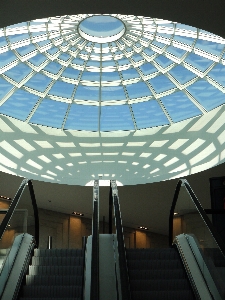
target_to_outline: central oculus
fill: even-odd
[[[105,43],[115,41],[122,37],[125,32],[125,27],[123,22],[115,17],[103,15],[96,15],[87,18],[80,22],[78,29],[79,34],[84,38],[92,42]]]

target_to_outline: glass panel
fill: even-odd
[[[0,241],[0,273],[3,266],[4,266],[4,271],[1,275],[8,273],[10,265],[10,261],[7,259],[7,255],[8,255],[13,243],[15,238],[20,234],[24,233],[28,233],[35,237],[35,225],[33,208],[29,192],[28,187],[26,187],[25,191],[24,191],[16,208]],[[12,201],[10,200],[6,200],[0,199],[0,224],[1,224],[10,205]]]
[[[166,68],[172,64],[175,63],[166,57],[162,55],[159,55],[155,60],[162,68]]]
[[[161,93],[163,92],[177,87],[164,75],[159,75],[161,76],[156,76],[156,77],[149,80],[148,81],[153,87],[156,93]]]
[[[101,80],[104,81],[114,81],[118,80],[116,81],[120,80],[120,77],[118,71],[113,71],[115,72],[102,72],[101,76]]]
[[[134,130],[134,126],[128,105],[115,105],[111,106],[102,106],[101,109],[101,121],[100,130],[103,131],[124,130]]]
[[[114,60],[110,60],[108,61],[104,61],[102,62],[102,66],[103,68],[110,67],[115,67],[116,65]]]
[[[1,53],[0,56],[0,67],[2,67],[16,60],[18,60],[18,59],[12,51],[6,51],[8,52]]]
[[[202,114],[201,112],[193,103],[183,92],[179,91],[179,92],[174,93],[171,95],[166,96],[162,98],[161,99],[161,100],[167,111],[170,115],[173,121],[176,122],[196,116]]]
[[[36,103],[38,99],[38,96],[31,94],[30,93],[23,90],[17,90],[6,102],[5,101],[1,107],[0,105],[0,113],[25,121],[27,117]]]
[[[53,101],[48,99],[44,99],[39,106],[32,117],[30,121],[32,123],[44,125],[52,127],[61,128],[64,118],[68,105],[69,104],[57,101]]]
[[[176,80],[182,84],[184,84],[191,80],[192,79],[198,76],[187,69],[180,65],[177,65],[177,66],[173,68],[169,71]]]
[[[82,75],[81,80],[96,81],[100,81],[100,73],[98,72],[92,72],[84,71]]]
[[[141,71],[142,71],[144,75],[149,75],[159,71],[150,63],[146,63],[144,64],[139,67]]]
[[[98,106],[82,105],[78,105],[74,103],[71,106],[67,119],[64,129],[79,130],[97,131],[98,129],[98,114],[99,108]]]
[[[143,82],[139,82],[134,84],[128,85],[126,87],[130,98],[137,98],[146,96],[150,96],[152,95],[147,85]]]
[[[152,101],[143,102],[135,104],[132,104],[132,107],[134,115],[137,125],[138,129],[146,128],[156,126],[165,125],[169,124],[168,120],[162,110],[160,106],[156,100],[150,100]]]
[[[5,76],[6,75],[11,78],[17,82],[19,82],[25,78],[31,71],[32,69],[25,64],[23,63],[21,63],[17,65],[9,70],[5,72]]]
[[[195,98],[206,110],[210,110],[224,103],[225,103],[225,95],[220,91],[206,81],[202,79],[192,85],[187,88],[187,89]]]
[[[153,45],[154,45],[161,49],[163,49],[165,46],[165,44],[157,41],[154,41],[150,44]]]
[[[170,46],[165,50],[168,52],[174,55],[179,58],[181,58],[186,52],[185,50],[181,49],[171,46]]]
[[[119,66],[128,65],[130,65],[131,64],[129,60],[126,58],[122,58],[124,59],[118,59],[117,61]]]
[[[49,72],[54,74],[58,74],[59,71],[62,67],[59,63],[55,62],[51,62],[42,70],[45,70]]]
[[[84,63],[85,61],[79,58],[75,58],[72,62],[72,64],[80,65],[84,65]]]
[[[185,60],[191,65],[199,70],[203,72],[206,71],[212,64],[214,62],[204,57],[202,57],[194,53],[190,53]]]
[[[51,55],[57,54],[56,53],[60,50],[56,47],[50,47],[52,48],[46,51],[46,52],[50,54]]]
[[[40,47],[40,48],[45,46],[49,44],[50,46],[51,42],[48,40],[43,40],[45,41],[41,41],[36,44]]]
[[[195,45],[195,48],[198,48],[205,51],[209,53],[211,53],[218,56],[220,55],[224,48],[224,44],[221,44],[209,41],[198,39]]]
[[[122,71],[121,72],[122,76],[124,80],[129,79],[135,78],[139,78],[140,77],[139,73],[136,71],[137,70],[133,68],[129,68],[129,69]],[[144,66],[143,64],[140,68]]]
[[[74,84],[72,84],[57,80],[55,83],[49,91],[49,94],[58,96],[66,98],[71,98],[73,90],[74,90]]]
[[[143,60],[143,57],[139,54],[135,54],[132,56],[132,60],[136,62]]]
[[[39,66],[47,59],[44,55],[40,54],[37,54],[37,55],[29,59],[28,58],[28,62],[31,62],[33,65],[38,67]]]
[[[79,73],[80,75],[80,70],[75,69],[70,67],[69,67],[65,69],[65,72],[64,70],[61,76],[64,77],[70,78],[73,79],[78,79]]]
[[[11,44],[17,42],[27,39],[30,39],[30,37],[28,33],[22,33],[24,34],[20,34],[8,35],[8,38]]]
[[[6,41],[5,37],[1,36],[0,39],[0,47],[6,46],[7,45],[7,41]]]
[[[0,99],[2,99],[14,86],[2,78],[0,76]]]
[[[209,76],[225,87],[225,66],[221,64],[217,64],[208,74]]]
[[[156,53],[151,49],[147,48],[143,50],[143,54],[144,53],[148,56],[150,57]]]
[[[58,58],[62,60],[66,61],[72,56],[68,55],[70,54],[65,53],[61,54]]]
[[[29,87],[35,90],[42,92],[44,92],[52,80],[48,77],[44,75],[37,73],[31,79],[25,83],[25,86]]]
[[[177,41],[182,43],[185,44],[190,45],[188,46],[192,45],[195,40],[194,38],[190,37],[180,36],[176,34],[174,37],[174,41]]]
[[[126,100],[126,97],[124,91],[123,86],[117,86],[111,87],[112,86],[108,87],[102,87],[101,90],[101,100],[103,101],[108,100]]]
[[[91,60],[87,61],[86,66],[87,67],[95,67],[100,68],[100,61],[96,61]]]
[[[33,44],[25,46],[24,46],[16,49],[17,53],[21,56],[23,56],[27,54],[32,52],[32,51],[36,50],[36,46],[35,48]]]
[[[98,101],[99,99],[99,87],[92,87],[80,85],[77,88],[75,96],[75,99],[84,100],[94,100]]]
[[[224,285],[223,283],[225,279],[224,266],[225,268],[225,258],[220,249],[214,237],[203,219],[197,209],[188,192],[185,187],[186,186],[181,186],[181,188],[177,202],[174,212],[173,225],[173,237],[183,233],[187,235],[189,243],[195,241],[196,248],[198,252],[196,256],[198,259],[202,257],[201,262],[199,259],[199,265],[207,282],[209,278],[208,270],[218,290],[221,295],[221,299],[225,298],[224,297]],[[210,222],[213,219],[208,214]]]

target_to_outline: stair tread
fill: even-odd
[[[136,291],[131,292],[132,298],[132,300],[147,300],[151,299],[158,300],[194,300],[193,294],[192,291],[188,290],[183,290],[185,291],[180,290],[178,291],[170,291],[169,295],[168,292],[169,291]]]
[[[54,285],[61,285],[66,286],[70,285],[77,286],[82,286],[82,282],[83,276],[81,275],[57,275],[53,274],[55,275],[26,275],[26,285],[49,285],[47,286]]]
[[[73,265],[71,266],[83,265],[83,257],[67,257],[63,256],[57,257],[45,257],[41,256],[35,257],[36,256],[32,257],[32,265],[61,265],[68,266]]]
[[[23,287],[22,296],[25,297],[51,297],[56,297],[60,298],[65,297],[80,297],[82,292],[82,288],[80,285],[79,287],[75,286],[59,286],[61,285],[53,286],[44,285],[36,286],[29,286],[27,285]]]
[[[74,257],[83,257],[84,255],[84,250],[82,249],[35,249],[34,252],[34,257],[54,257]]]

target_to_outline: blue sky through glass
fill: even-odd
[[[224,50],[225,40],[209,33],[186,25],[155,19],[151,19],[151,23],[143,17],[115,15],[79,15],[75,16],[63,16],[57,20],[50,18],[10,26],[5,29],[5,36],[0,37],[0,113],[23,121],[27,120],[32,123],[69,130],[105,131],[142,129],[151,127],[168,125],[172,122],[179,122],[186,119],[198,116],[225,103],[225,74],[224,57],[219,60]],[[125,29],[123,35],[114,40],[101,42],[97,39],[119,34]],[[86,34],[98,38],[92,41],[82,35],[78,30],[83,30]]]
[[[106,37],[114,35],[119,33],[124,27],[123,23],[118,19],[110,16],[101,16],[97,15],[99,16],[93,16],[86,19],[81,22],[79,26],[82,31],[91,36],[100,37]]]

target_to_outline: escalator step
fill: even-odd
[[[36,298],[45,297],[49,297],[62,298],[66,297],[67,298],[71,297],[75,297],[79,298],[81,296],[82,292],[82,287],[66,286],[24,286],[22,296],[25,297]]]
[[[82,286],[82,276],[67,276],[69,275],[63,276],[58,275],[53,276],[43,275],[27,275],[26,278],[26,285],[49,285],[47,286],[53,285],[70,286],[68,285],[78,286]]]
[[[127,249],[126,252],[127,259],[136,259],[140,260],[147,259],[165,259],[163,260],[170,259],[177,259],[179,256],[177,252],[172,248],[163,249]]]
[[[41,256],[48,257],[48,256],[52,257],[56,256],[57,257],[64,257],[62,256],[71,257],[83,257],[84,255],[84,250],[82,249],[35,249],[34,252],[34,256]]]
[[[138,291],[169,291],[175,291],[188,290],[189,286],[189,282],[185,279],[174,279],[176,280],[171,279],[151,280],[146,279],[146,280],[130,280],[131,290]]]
[[[32,265],[54,266],[56,265],[65,266],[79,266],[83,265],[83,257],[64,257],[66,256],[60,257],[49,257],[35,256],[33,257],[32,258]]]
[[[171,270],[156,270],[152,269],[154,270],[129,270],[129,276],[130,280],[135,279],[140,279],[138,280],[145,279],[150,279],[148,280],[155,279],[159,279],[157,280],[166,279],[186,279],[186,275],[184,270],[180,269],[176,269],[171,272]]]
[[[132,300],[148,300],[152,299],[157,300],[194,300],[192,291],[188,290],[184,290],[182,291],[170,291],[170,293],[167,292],[169,291],[136,291],[131,293],[132,297]]]
[[[150,260],[128,260],[128,269],[131,270],[149,270],[154,269],[161,270],[168,269],[173,270],[178,269],[182,267],[182,264],[180,260],[170,259],[172,260],[157,259],[154,259]]]
[[[29,274],[32,275],[75,275],[82,276],[83,272],[83,267],[81,266],[29,266]]]
[[[81,300],[80,296],[79,298],[70,297],[69,299],[68,297],[66,298],[62,297],[64,298],[47,297],[49,298],[44,297],[43,299],[43,297],[39,298],[35,297],[36,298],[32,297],[33,298],[29,297],[21,297],[17,300],[30,300],[28,299],[37,300]]]

